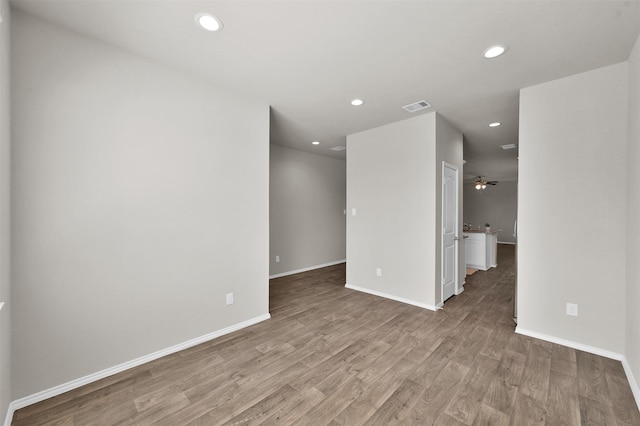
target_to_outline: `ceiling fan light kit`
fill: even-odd
[[[494,186],[499,182],[497,181],[487,181],[485,180],[480,176],[479,175],[474,184],[475,185],[475,189],[479,190],[483,190],[484,189],[489,185],[494,185]]]

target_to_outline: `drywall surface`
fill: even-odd
[[[475,189],[474,185],[464,185],[464,202],[465,206],[464,215],[464,223],[471,223],[474,228],[477,226],[484,228],[485,223],[489,223],[494,230],[501,230],[498,234],[498,242],[515,243],[516,241],[514,234],[514,226],[517,215],[517,181],[500,181],[497,185],[493,186],[489,185],[483,190],[479,190]]]
[[[627,177],[626,181],[630,183],[627,187],[627,218],[626,229],[627,235],[626,268],[626,325],[625,354],[637,383],[640,383],[640,308],[640,271],[638,267],[640,259],[640,227],[638,223],[640,216],[640,193],[635,183],[640,182],[640,120],[640,37],[639,37],[629,59],[629,106],[627,172]]]
[[[0,312],[0,419],[4,419],[11,399],[11,324],[10,311],[11,307],[10,254],[10,118],[10,87],[9,66],[10,44],[10,15],[8,1],[2,0],[0,4],[0,15],[2,19],[0,23],[0,303],[5,303]]]
[[[14,400],[269,313],[268,312],[268,243],[269,105],[236,97],[199,80],[16,11],[12,19],[13,161],[13,314]],[[224,295],[233,291],[236,303],[226,306]]]
[[[347,136],[347,281],[348,285],[430,306],[435,306],[435,270],[436,170],[441,171],[436,166],[436,116],[434,112]]]
[[[436,189],[436,215],[435,232],[436,240],[435,283],[435,296],[436,303],[442,302],[441,288],[442,264],[442,201],[442,184],[443,162],[456,167],[458,171],[458,236],[462,238],[462,220],[464,208],[463,201],[463,134],[440,115],[436,113],[436,177],[435,181]],[[457,242],[458,262],[458,285],[462,286],[466,273],[464,258],[464,245]]]
[[[321,265],[342,261],[346,258],[346,219],[344,214],[346,199],[346,161],[330,158],[276,145],[271,145],[270,152],[270,275],[274,275]],[[280,262],[275,262],[278,255]]]
[[[625,274],[626,206],[627,96],[628,76],[626,62],[523,89],[520,96],[519,164],[518,305],[518,327],[527,330],[618,353],[623,353],[625,336]],[[576,317],[565,315],[567,302],[578,304],[580,314]]]

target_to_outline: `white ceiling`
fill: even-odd
[[[626,1],[482,1],[290,1],[86,0],[13,0],[13,6],[27,12],[165,64],[205,78],[213,83],[267,102],[272,106],[271,142],[338,158],[345,158],[345,151],[335,152],[328,148],[345,144],[346,135],[436,110],[465,133],[465,175],[480,175],[499,180],[516,179],[516,150],[502,151],[500,145],[518,142],[518,93],[521,88],[626,60],[640,31],[640,0]],[[218,33],[208,33],[195,25],[194,17],[197,12],[210,12],[223,21],[225,29]],[[489,61],[482,56],[484,50],[495,43],[509,45],[507,54]],[[411,115],[400,107],[423,99],[433,107]],[[366,101],[362,107],[351,107],[350,100],[357,97]],[[488,128],[489,122],[502,121],[502,127]],[[317,147],[310,144],[315,140],[322,142]]]

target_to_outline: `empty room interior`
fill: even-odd
[[[519,425],[598,424],[640,425],[640,189],[640,1],[418,1],[0,0],[0,416],[6,425],[357,424]]]

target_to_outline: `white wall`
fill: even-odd
[[[474,185],[464,185],[464,202],[465,206],[464,215],[464,223],[471,223],[474,227],[479,225],[483,228],[485,223],[490,223],[492,229],[496,230],[503,229],[498,234],[498,241],[503,242],[514,243],[515,241],[513,234],[514,223],[517,216],[517,181],[500,181],[497,185],[493,186],[489,185],[483,190],[476,190]]]
[[[12,20],[13,160],[13,315],[14,399],[123,363],[168,347],[268,314],[268,252],[269,106],[229,94],[188,76],[16,11]],[[235,292],[235,304],[225,306],[225,293]]]
[[[4,21],[0,23],[0,302],[5,302],[4,306],[0,311],[0,419],[5,418],[8,405],[11,400],[11,376],[10,353],[11,346],[10,309],[10,221],[9,217],[10,209],[10,112],[9,74],[10,18],[8,1],[2,0],[0,4],[0,15]]]
[[[627,119],[627,62],[523,89],[520,98],[519,169],[518,301],[519,328],[621,354],[624,350],[625,322],[625,222]],[[565,316],[566,302],[579,304],[579,317]]]
[[[627,241],[626,264],[626,325],[625,354],[637,383],[640,380],[640,271],[638,267],[640,263],[640,227],[638,223],[640,216],[640,192],[637,185],[640,179],[640,38],[639,36],[629,60],[629,107],[627,169],[627,221],[626,225]],[[636,399],[640,404],[640,394],[636,394]]]
[[[435,306],[435,227],[436,185],[435,112],[347,136],[347,284],[429,306]],[[376,276],[376,268],[382,268],[382,277]],[[352,209],[356,209],[356,216],[352,216]]]
[[[440,225],[437,221],[441,214],[441,189],[442,159],[462,167],[462,134],[434,112],[347,136],[347,283],[349,287],[386,296],[432,309],[440,302]],[[382,276],[377,276],[376,268],[382,268]],[[356,209],[356,216],[352,215],[352,209]]]
[[[327,157],[271,144],[270,157],[270,274],[275,275],[326,264],[344,261],[346,257],[346,220],[344,212],[346,200],[346,161]],[[274,260],[277,255],[281,258],[279,264]]]

